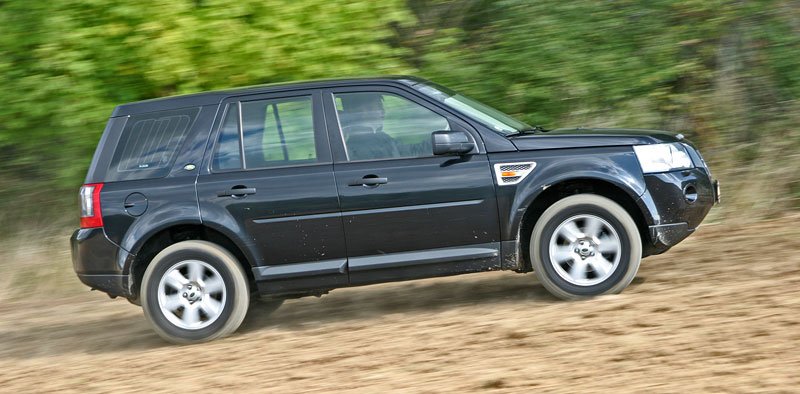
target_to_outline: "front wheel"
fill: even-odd
[[[142,283],[141,299],[144,313],[156,333],[170,342],[179,343],[203,342],[228,335],[239,327],[246,314],[249,304],[249,293],[247,277],[238,261],[225,249],[215,244],[204,241],[191,240],[177,243],[166,248],[156,255],[145,271]]]
[[[531,236],[530,249],[531,263],[536,276],[548,291],[561,299],[579,299],[598,295],[619,293],[628,286],[637,273],[641,261],[642,247],[637,225],[625,209],[608,198],[591,194],[581,194],[564,198],[555,203],[544,212],[535,225]]]

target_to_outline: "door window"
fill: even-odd
[[[228,105],[217,145],[217,150],[214,157],[213,168],[220,170],[233,170],[242,168],[241,155],[241,148],[239,136],[239,120],[238,103],[233,103]]]
[[[215,169],[226,170],[242,168],[240,151],[244,153],[243,166],[248,169],[253,169],[312,163],[317,162],[317,157],[313,117],[313,104],[310,96],[252,101],[230,104],[220,134],[217,151],[214,160]]]
[[[337,93],[334,96],[342,138],[350,161],[422,157],[432,156],[431,133],[440,130],[450,130],[448,119],[422,106],[395,94],[376,92]]]

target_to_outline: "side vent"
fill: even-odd
[[[532,172],[536,165],[536,162],[517,162],[515,163],[502,163],[494,164],[494,168],[497,184],[501,186],[508,185],[514,185],[520,183],[526,176]]]

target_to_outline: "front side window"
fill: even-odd
[[[342,93],[334,95],[342,138],[350,161],[423,157],[432,156],[431,132],[450,129],[448,119],[422,106],[395,94],[379,92],[358,92],[356,93]]]
[[[313,104],[310,96],[251,101],[230,104],[220,134],[214,160],[214,168],[221,170],[228,170],[242,168],[253,169],[312,163],[317,161],[313,115]],[[239,151],[244,153],[244,159],[242,164]]]

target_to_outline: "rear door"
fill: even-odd
[[[351,284],[359,284],[487,270],[499,266],[499,225],[493,178],[487,158],[479,137],[466,122],[410,92],[390,86],[366,86],[330,89],[324,93],[325,111],[334,155],[336,180],[345,230]],[[432,154],[431,132],[446,129],[468,131],[476,144],[476,150],[466,156],[436,156]]]
[[[205,224],[230,231],[253,252],[255,261],[254,274],[262,291],[278,293],[319,288],[331,288],[347,284],[346,259],[343,231],[329,145],[321,109],[320,94],[312,90],[287,93],[240,97],[226,100],[221,107],[224,111],[218,123],[218,132],[212,135],[216,142],[209,152],[204,171],[198,178],[197,187],[201,217]]]

